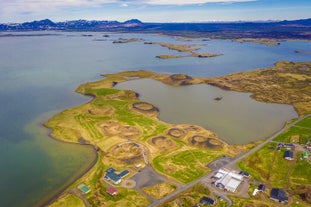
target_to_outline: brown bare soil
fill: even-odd
[[[194,135],[196,136],[192,136],[189,141],[190,143],[191,144],[195,146],[211,148],[213,149],[217,148],[221,148],[223,147],[223,143],[220,141],[214,138],[211,138],[198,135]]]
[[[167,134],[175,138],[180,138],[184,136],[185,134],[184,130],[177,128],[172,128],[168,130]]]
[[[156,146],[157,148],[158,149],[162,151],[167,150],[171,150],[177,147],[177,144],[172,140],[164,136],[156,136],[158,137],[154,137],[150,139],[149,139],[150,144]]]
[[[109,153],[113,158],[127,164],[132,164],[139,161],[143,159],[142,155],[142,151],[140,147],[138,145],[130,143],[127,144],[119,145],[118,145],[112,148]]]
[[[113,121],[110,121],[106,122],[100,126],[105,136],[113,136],[117,135],[121,137],[121,138],[132,139],[139,137],[142,133],[137,127],[135,127],[127,125],[123,125],[122,123]]]

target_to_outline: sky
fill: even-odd
[[[311,18],[311,0],[0,0],[0,23],[17,23],[36,20],[46,19],[50,19],[55,22],[80,19],[91,20],[110,20],[125,21],[131,19],[138,19],[144,22],[199,22],[222,21],[250,21],[273,20],[290,20]]]

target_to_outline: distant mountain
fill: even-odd
[[[275,22],[271,21],[263,22],[230,22],[186,23],[144,23],[137,19],[128,20],[124,22],[112,21],[78,20],[59,22],[53,22],[48,19],[22,23],[0,24],[0,31],[34,31],[47,30],[70,31],[96,31],[119,32],[130,32],[153,33],[160,33],[164,34],[194,37],[226,38],[272,38],[307,39],[311,40],[311,19],[305,19],[289,21],[281,21]]]

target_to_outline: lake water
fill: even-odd
[[[88,147],[58,142],[48,137],[49,130],[42,128],[42,122],[61,110],[89,101],[89,98],[74,93],[75,88],[82,83],[100,78],[99,73],[113,73],[127,70],[146,69],[162,73],[184,73],[194,76],[215,76],[258,68],[272,66],[277,60],[310,61],[311,42],[285,42],[276,47],[267,46],[250,43],[241,44],[225,40],[215,40],[204,42],[199,39],[189,42],[182,42],[170,37],[147,34],[112,34],[104,40],[103,33],[86,33],[94,36],[82,36],[83,33],[60,33],[54,32],[58,36],[6,37],[0,37],[0,129],[0,190],[0,206],[35,206],[52,196],[89,166],[95,156],[92,150]],[[178,53],[157,45],[146,45],[141,42],[137,42],[125,44],[113,44],[112,41],[121,38],[133,37],[142,38],[148,41],[163,41],[181,44],[204,43],[208,45],[201,48],[200,52],[210,52],[223,53],[224,56],[206,59],[190,58],[163,60],[155,58],[156,55]],[[304,51],[307,53],[300,54],[293,52],[297,50]],[[99,38],[105,41],[92,41]],[[40,32],[44,34],[53,32]]]
[[[262,139],[281,129],[285,122],[297,117],[297,114],[292,106],[277,104],[270,104],[256,101],[250,98],[250,94],[230,91],[226,91],[216,87],[204,84],[177,87],[164,84],[158,81],[151,79],[141,79],[118,83],[115,87],[119,89],[128,89],[139,93],[139,99],[152,103],[160,109],[159,118],[165,122],[177,124],[188,123],[199,125],[207,129],[210,129],[218,134],[220,138],[232,144],[243,144]],[[223,100],[217,101],[213,99],[221,96]]]

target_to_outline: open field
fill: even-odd
[[[146,193],[152,197],[156,199],[159,199],[171,193],[176,190],[177,187],[174,184],[166,182],[163,182],[152,186],[146,187],[145,186],[142,190]]]
[[[56,202],[49,206],[52,207],[73,207],[71,206],[80,207],[85,207],[85,206],[82,200],[76,196],[75,195],[67,194],[66,196],[59,198]]]
[[[300,144],[305,145],[309,139],[310,142],[311,140],[311,117],[308,117],[289,129],[287,131],[276,138],[274,140],[279,142],[283,142]]]
[[[185,206],[192,206],[199,202],[202,197],[210,195],[210,193],[208,189],[201,184],[198,184],[196,185],[184,192],[180,194],[171,200],[161,205],[161,207],[166,207]]]
[[[164,174],[168,174],[169,176],[174,178],[180,182],[184,183],[188,183],[197,179],[201,177],[209,171],[206,167],[208,163],[215,160],[219,157],[223,155],[223,151],[218,151],[198,149],[185,148],[177,151],[174,151],[165,155],[161,155],[155,158],[153,162],[154,168]]]

